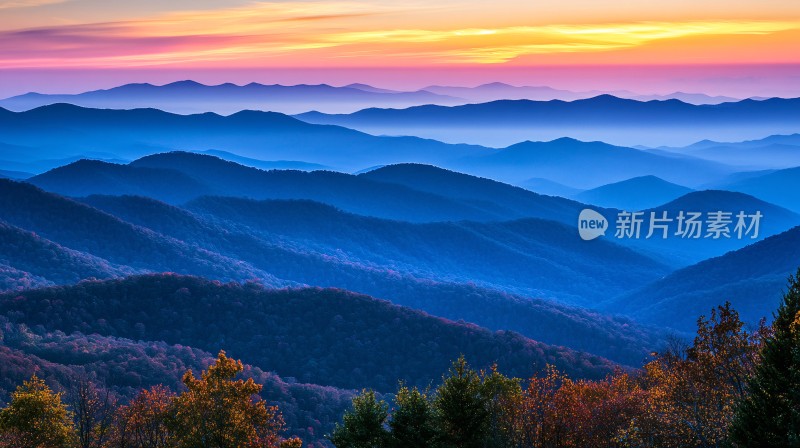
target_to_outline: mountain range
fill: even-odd
[[[348,113],[371,107],[400,108],[429,104],[444,105],[458,105],[507,99],[548,100],[562,100],[569,101],[588,98],[609,92],[617,97],[641,100],[660,100],[675,99],[694,104],[714,104],[737,101],[736,98],[679,92],[662,95],[644,95],[627,91],[603,92],[599,91],[575,92],[543,86],[517,86],[496,82],[472,87],[430,86],[417,90],[406,91],[380,88],[361,83],[338,86],[324,84],[312,85],[267,85],[253,82],[245,85],[232,84],[208,85],[188,80],[161,85],[142,83],[121,85],[117,87],[74,94],[44,94],[32,92],[0,100],[0,106],[15,111],[24,111],[51,104],[66,103],[87,107],[115,109],[152,108],[183,114],[213,112],[227,115],[246,109],[270,111],[292,114],[313,111],[328,113]]]
[[[646,284],[667,272],[662,265],[613,244],[582,245],[567,226],[550,221],[523,221],[482,225],[475,223],[412,224],[346,215],[327,206],[306,202],[258,202],[232,198],[203,198],[190,204],[191,212],[150,199],[131,197],[89,197],[84,205],[23,183],[0,181],[0,219],[16,229],[0,256],[5,261],[4,283],[10,289],[68,283],[87,277],[112,278],[131,273],[164,271],[200,275],[213,279],[245,281],[252,278],[271,286],[311,285],[337,287],[368,294],[455,320],[462,319],[496,330],[508,329],[555,343],[605,354],[633,366],[658,342],[658,335],[624,321],[619,321],[550,300],[510,294],[510,290],[538,291],[540,295],[553,296],[556,288],[571,281],[577,271],[587,278],[558,294],[561,301],[574,303],[601,300],[596,292],[606,289],[619,291]],[[511,282],[506,287],[482,271],[481,261],[464,255],[467,246],[457,244],[462,240],[500,265],[491,270]],[[610,251],[619,259],[616,274],[612,267],[590,261]],[[295,228],[278,227],[290,217]],[[27,247],[45,247],[33,255]],[[455,238],[436,240],[451,232]],[[373,235],[374,241],[362,240],[365,234]],[[263,210],[267,215],[253,215],[253,210]],[[473,274],[483,283],[472,282]],[[537,266],[551,274],[544,276]]]
[[[118,110],[90,109],[64,104],[56,104],[18,113],[0,109],[0,137],[4,144],[31,149],[27,150],[12,149],[5,153],[40,159],[60,159],[94,153],[99,154],[90,158],[114,158],[130,159],[153,153],[179,149],[198,151],[216,150],[261,160],[303,161],[349,171],[382,164],[408,162],[442,163],[448,160],[484,152],[486,148],[467,145],[452,145],[413,137],[395,138],[373,136],[341,127],[312,125],[282,114],[270,112],[244,111],[228,116],[213,114],[179,115],[151,109]]]
[[[623,181],[602,186],[573,195],[576,200],[604,207],[635,211],[655,207],[669,202],[691,192],[692,189],[669,182],[652,175],[630,178]]]
[[[689,193],[670,202],[644,211],[642,217],[644,221],[640,238],[623,238],[616,241],[643,252],[649,256],[679,267],[685,266],[741,248],[785,231],[800,224],[800,215],[786,209],[742,193],[717,190],[703,190]],[[686,217],[691,212],[700,213],[699,219],[703,222],[699,236],[695,237],[676,235],[678,228],[677,218],[682,211]],[[718,212],[729,213],[728,237],[721,235],[718,239],[709,233],[708,221],[712,219],[711,213]],[[761,214],[758,224],[758,233],[754,239],[755,228],[747,235],[743,228],[741,239],[734,229],[738,222],[737,215],[741,212],[747,215]],[[663,218],[663,213],[670,219],[668,237],[663,239],[663,232],[656,229],[652,238],[646,238],[652,212],[658,218]],[[750,226],[750,218],[745,218],[743,223]]]
[[[378,135],[413,135],[453,143],[468,143],[496,147],[506,146],[524,140],[549,140],[565,136],[583,140],[599,140],[618,145],[684,145],[706,138],[732,138],[740,140],[774,134],[795,132],[800,113],[800,99],[774,98],[760,101],[750,100],[712,105],[693,105],[678,100],[654,101],[639,101],[607,95],[600,95],[591,98],[568,101],[499,100],[485,103],[454,106],[425,105],[401,109],[371,108],[348,114],[329,114],[309,112],[294,116],[310,123],[339,125]]]
[[[695,330],[696,316],[707,313],[714,305],[729,301],[747,323],[756,324],[760,318],[773,319],[769,312],[777,307],[787,284],[788,277],[796,272],[800,258],[800,226],[721,256],[709,259],[677,271],[649,285],[611,300],[601,306],[604,310],[618,312],[635,317],[639,321],[672,328],[687,333]]]
[[[336,87],[327,84],[311,85],[267,85],[256,83],[237,85],[229,83],[217,85],[206,85],[192,81],[186,80],[159,86],[146,83],[130,84],[103,90],[98,90],[77,94],[49,94],[29,93],[0,100],[0,106],[15,111],[23,111],[58,103],[67,103],[84,107],[116,109],[153,108],[180,114],[193,114],[211,112],[227,115],[247,109],[288,113],[298,113],[317,110],[335,113],[346,113],[378,105],[382,107],[406,107],[423,104],[463,104],[465,100],[424,90],[407,92],[384,90],[355,85]]]
[[[637,177],[651,175],[676,184],[694,186],[724,177],[734,171],[732,167],[718,163],[691,157],[657,153],[650,151],[612,145],[601,142],[586,142],[568,138],[560,138],[549,142],[523,142],[492,152],[483,152],[464,157],[452,163],[454,169],[496,179],[515,184],[523,184],[532,177],[541,178],[579,188],[588,189]]]
[[[562,138],[547,142],[526,142],[499,149],[470,145],[457,145],[411,137],[379,137],[336,126],[308,124],[282,114],[248,111],[225,117],[213,114],[178,115],[150,109],[122,110],[89,109],[60,104],[18,113],[0,110],[0,169],[37,173],[84,158],[122,163],[147,155],[178,149],[209,154],[263,169],[333,170],[355,172],[370,167],[413,162],[429,164],[522,186],[530,178],[540,178],[582,189],[588,189],[641,176],[653,175],[670,182],[693,188],[723,180],[741,169],[719,161],[712,161],[665,149],[640,149]],[[574,175],[577,169],[583,173],[579,178]]]
[[[612,370],[614,365],[606,360],[558,347],[550,347],[509,332],[493,332],[471,325],[453,322],[363,296],[333,289],[312,288],[285,290],[268,290],[253,284],[221,284],[197,278],[165,274],[97,282],[84,282],[75,286],[48,288],[0,296],[0,314],[21,313],[28,325],[41,325],[65,332],[81,331],[109,336],[163,341],[169,344],[181,344],[211,352],[226,349],[231,355],[285,377],[294,377],[304,382],[348,388],[369,387],[382,391],[393,390],[399,377],[409,384],[424,387],[431,382],[462,352],[480,366],[489,367],[494,361],[522,377],[527,377],[551,362],[579,377],[601,377]],[[397,363],[379,362],[387,356],[403,359]]]
[[[789,209],[800,214],[800,167],[786,169],[749,173],[748,175],[732,181],[719,184],[718,188],[746,193],[758,197],[775,204]]]

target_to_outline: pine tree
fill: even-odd
[[[437,415],[438,445],[445,448],[478,448],[484,446],[486,437],[490,427],[490,415],[488,401],[485,397],[481,380],[477,372],[470,368],[463,356],[454,362],[442,385],[437,389],[437,393],[434,403]]]
[[[738,403],[735,417],[730,429],[730,438],[733,445],[739,447],[800,447],[800,269],[797,274],[789,278],[788,288],[773,323],[773,333],[764,343],[761,361],[756,368],[756,372],[748,383],[749,394]]]
[[[482,393],[485,398],[489,413],[489,429],[486,444],[488,448],[515,446],[519,445],[519,436],[515,423],[518,417],[518,410],[522,400],[522,391],[520,380],[513,378],[509,378],[499,372],[497,366],[493,365],[489,371],[481,373],[482,385]]]
[[[30,380],[25,382],[12,393],[10,404],[4,409],[0,410],[0,447],[27,448],[66,448],[72,445],[76,440],[74,429],[72,425],[72,415],[62,402],[60,393],[54,393],[43,380],[34,375]]]
[[[389,434],[385,426],[388,415],[388,406],[384,400],[378,400],[374,391],[363,390],[361,394],[354,397],[352,409],[346,412],[341,425],[337,424],[329,439],[338,448],[380,448],[385,447],[389,439]]]
[[[428,395],[415,388],[410,388],[401,384],[395,397],[396,407],[392,414],[392,418],[389,424],[391,431],[391,446],[398,448],[423,448],[430,447],[436,434],[436,429],[434,423],[434,411]]]

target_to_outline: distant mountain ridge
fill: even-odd
[[[800,117],[800,98],[773,98],[759,101],[747,99],[742,101],[709,105],[695,105],[672,99],[661,101],[641,101],[604,94],[585,99],[566,101],[499,100],[483,103],[452,106],[425,105],[401,109],[371,108],[348,114],[326,114],[311,112],[294,115],[306,122],[320,124],[334,124],[378,135],[413,135],[453,143],[468,143],[499,147],[525,140],[549,140],[565,136],[585,140],[600,140],[619,145],[684,145],[703,138],[732,138],[743,139],[772,134],[796,132],[796,124]]]
[[[654,207],[671,201],[692,191],[692,189],[666,181],[655,176],[650,175],[633,178],[612,184],[606,185],[582,192],[573,197],[577,200],[605,207],[622,209],[630,211],[636,211]]]
[[[729,301],[748,323],[754,324],[761,318],[772,319],[771,312],[777,307],[789,276],[796,272],[800,258],[800,227],[796,227],[751,245],[715,258],[709,259],[675,272],[645,287],[623,295],[604,304],[603,309],[632,316],[644,322],[666,326],[685,332],[694,330],[695,316],[703,314],[720,302]]]
[[[457,170],[508,181],[516,184],[523,183],[532,177],[538,177],[580,188],[591,188],[636,177],[652,175],[673,183],[690,186],[707,182],[711,179],[723,177],[734,170],[720,163],[689,157],[678,157],[594,141],[588,142],[564,137],[545,142],[524,141],[493,152],[479,153],[473,156],[466,156],[452,163]]]
[[[358,238],[342,250],[330,245],[337,236],[325,231],[326,221],[318,221],[319,216],[302,212],[309,207],[275,204],[274,211],[292,217],[297,228],[291,231],[258,231],[249,221],[230,222],[231,214],[213,215],[198,208],[192,213],[150,199],[127,197],[86,198],[90,207],[23,183],[0,180],[0,220],[48,240],[42,244],[15,237],[0,247],[0,285],[10,289],[66,283],[89,277],[110,278],[130,273],[166,271],[198,275],[225,281],[255,279],[269,286],[315,285],[332,286],[358,291],[452,319],[464,319],[495,330],[510,329],[562,345],[572,345],[596,353],[607,354],[628,365],[636,365],[658,341],[656,333],[637,326],[549,300],[523,297],[481,285],[456,282],[480,262],[472,257],[461,257],[451,241],[437,242],[437,234],[463,235],[485,250],[500,248],[497,271],[512,257],[521,261],[512,269],[535,272],[535,254],[542,254],[542,269],[560,272],[559,277],[543,278],[527,285],[545,291],[576,269],[592,277],[569,294],[591,291],[592,284],[608,282],[604,274],[588,264],[565,266],[571,255],[594,248],[575,242],[536,247],[534,232],[553,232],[571,241],[578,239],[565,226],[554,223],[537,227],[523,221],[516,225],[460,226],[456,224],[412,226],[412,232],[400,232],[410,224],[379,221],[377,225],[362,226],[363,218],[340,219],[337,212],[327,213],[331,226],[343,226],[351,230],[341,233],[341,241]],[[627,270],[639,277],[635,285],[643,284],[666,272],[657,265],[622,248],[607,248],[633,263]],[[450,252],[437,255],[425,252],[426,240]],[[505,240],[529,252],[516,254],[503,246]],[[296,231],[316,228],[317,238],[308,239]],[[374,242],[364,240],[357,233],[376,235]],[[215,203],[235,205],[236,201],[217,198]],[[399,249],[383,251],[379,245],[394,245]],[[281,221],[281,214],[260,219]],[[627,285],[632,276],[616,276]],[[321,206],[312,204],[311,211]]]
[[[788,208],[796,213],[800,213],[800,167],[772,171],[761,174],[754,173],[753,175],[736,181],[720,184],[718,188],[746,193],[778,205]]]
[[[305,172],[288,170],[265,171],[222,160],[214,156],[180,152],[150,155],[124,166],[94,161],[80,161],[31,178],[29,182],[53,192],[74,197],[102,194],[149,196],[169,203],[179,204],[204,195],[233,196],[257,199],[307,199],[327,203],[356,214],[416,222],[472,220],[477,221],[505,220],[531,217],[550,219],[573,225],[582,205],[574,201],[540,195],[494,181],[423,165],[403,165],[381,168],[358,176],[326,171]]]
[[[91,109],[65,104],[56,104],[18,113],[0,114],[0,135],[4,144],[30,150],[13,149],[13,156],[41,154],[44,159],[66,158],[93,152],[103,152],[113,158],[131,159],[179,148],[190,151],[222,151],[259,160],[289,160],[318,164],[345,171],[351,171],[371,166],[405,162],[430,163],[436,164],[489,150],[480,146],[454,145],[412,137],[377,137],[341,127],[312,125],[282,114],[272,112],[244,111],[227,116],[210,113],[190,115],[179,115],[152,109],[119,110]]]
[[[148,83],[128,84],[108,89],[91,91],[78,94],[48,94],[30,93],[0,100],[0,106],[15,111],[24,111],[51,104],[66,103],[87,107],[118,109],[155,108],[174,113],[189,114],[213,112],[227,115],[248,109],[289,113],[298,113],[313,110],[342,113],[350,112],[377,105],[385,107],[405,107],[422,104],[462,104],[464,100],[423,90],[410,92],[392,91],[355,85],[336,87],[327,84],[309,85],[266,85],[253,82],[245,85],[237,85],[230,83],[211,85],[185,80],[158,86]]]
[[[430,86],[415,90],[385,89],[358,82],[338,87],[326,84],[271,85],[254,82],[239,85],[231,83],[212,85],[189,80],[184,80],[161,85],[146,83],[135,83],[75,94],[46,94],[31,92],[0,100],[0,106],[15,111],[22,111],[57,103],[67,103],[87,107],[119,109],[152,108],[183,114],[213,112],[228,115],[245,109],[266,110],[290,114],[314,111],[329,113],[349,113],[372,107],[384,107],[401,108],[427,104],[454,105],[512,99],[571,101],[593,97],[604,93],[637,100],[661,100],[676,99],[695,104],[715,104],[740,100],[735,98],[692,93],[676,92],[664,95],[647,95],[626,91],[603,92],[599,91],[577,92],[543,86],[515,86],[499,82],[489,83],[473,87]]]
[[[661,256],[682,261],[677,265],[686,266],[713,257],[719,256],[733,250],[737,250],[766,238],[783,232],[800,224],[800,215],[781,207],[743,193],[720,190],[703,190],[691,192],[663,205],[644,210],[642,215],[646,220],[640,238],[617,240],[621,244],[635,248],[657,259]],[[700,212],[703,225],[699,238],[686,238],[674,234],[677,230],[677,217],[682,210],[686,215],[690,212]],[[656,237],[649,239],[644,238],[651,213],[655,213],[660,218],[665,211],[669,219],[673,219],[670,235],[665,239],[659,237],[657,232]],[[761,213],[757,239],[752,239],[750,235],[743,234],[741,240],[734,231],[737,221],[736,216],[740,211],[748,215]],[[709,238],[707,222],[710,218],[710,213],[721,212],[730,214],[729,237]]]

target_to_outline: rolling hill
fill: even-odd
[[[207,194],[263,199],[308,199],[327,203],[348,211],[365,215],[416,222],[459,220],[467,219],[481,221],[502,219],[507,217],[475,206],[402,186],[376,182],[347,174],[328,171],[305,172],[293,170],[277,170],[265,171],[222,160],[213,156],[181,152],[174,152],[144,157],[124,166],[85,161],[80,161],[31,178],[29,182],[53,192],[73,196],[85,196],[95,194],[144,195],[176,205]]]
[[[660,343],[658,334],[623,320],[618,321],[598,314],[549,301],[510,294],[489,287],[454,281],[465,278],[464,272],[480,270],[478,264],[458,259],[458,251],[443,255],[441,260],[420,249],[404,250],[402,241],[413,243],[412,238],[430,239],[453,228],[489,252],[504,237],[517,239],[513,243],[563,262],[555,262],[503,249],[503,257],[516,257],[526,265],[513,268],[533,272],[539,280],[528,282],[542,292],[555,282],[572,282],[575,268],[565,265],[575,250],[588,250],[571,242],[563,246],[537,247],[536,238],[525,235],[532,230],[524,221],[496,228],[471,224],[465,228],[455,224],[429,227],[379,220],[373,229],[357,227],[373,220],[346,214],[315,204],[310,211],[329,210],[328,216],[339,221],[334,224],[381,236],[380,244],[402,244],[381,257],[374,243],[359,241],[355,232],[342,235],[354,239],[351,255],[330,245],[330,233],[322,233],[318,243],[303,240],[302,234],[255,233],[243,223],[215,222],[153,200],[121,197],[89,200],[94,205],[106,209],[107,213],[22,183],[0,180],[0,219],[22,230],[13,230],[31,240],[31,232],[49,241],[20,242],[25,238],[10,238],[2,253],[19,264],[0,263],[5,287],[12,290],[39,285],[67,283],[90,277],[105,278],[133,272],[166,271],[199,275],[222,280],[258,279],[264,284],[278,286],[300,284],[338,287],[359,291],[455,320],[462,319],[496,330],[513,329],[530,337],[539,336],[554,344],[568,345],[606,354],[628,365],[637,365],[648,350]],[[645,260],[645,267],[631,266],[642,284],[659,275],[658,266],[646,268],[646,259],[619,248],[611,248],[633,264]],[[591,285],[609,282],[604,276],[607,268],[596,269],[585,263],[576,263],[578,271],[593,279],[573,291],[591,291]],[[301,202],[297,208],[283,206],[286,216],[303,217],[307,222],[294,221],[308,229],[324,224],[316,214],[302,214],[310,208]],[[558,273],[549,279],[536,272],[535,265]],[[542,229],[572,235],[553,222]],[[619,275],[608,283],[632,281]],[[416,229],[405,236],[397,229]],[[577,300],[577,296],[564,296],[564,300]],[[488,239],[493,232],[504,232]],[[448,239],[442,247],[452,244]]]
[[[210,112],[222,114],[232,114],[245,109],[274,111],[284,113],[297,113],[315,110],[336,113],[346,113],[369,107],[406,107],[423,104],[463,104],[466,100],[427,91],[404,92],[359,88],[355,86],[336,87],[324,84],[316,85],[267,85],[256,83],[241,85],[230,84],[207,85],[187,80],[158,86],[147,83],[128,84],[108,89],[91,91],[78,94],[49,94],[29,93],[0,100],[0,106],[17,112],[58,103],[66,103],[85,107],[115,109],[154,108],[174,113],[187,114]]]
[[[314,112],[303,113],[295,116],[309,123],[338,125],[378,135],[413,135],[454,143],[470,143],[496,147],[504,146],[524,140],[547,140],[567,136],[583,140],[600,140],[619,145],[685,145],[704,138],[748,139],[773,134],[796,132],[796,124],[800,116],[799,99],[786,99],[774,98],[761,101],[750,100],[712,105],[694,105],[672,99],[664,101],[641,101],[619,98],[609,95],[600,95],[595,97],[567,102],[559,100],[543,101],[517,100],[504,100],[450,107],[431,105],[397,109],[370,108],[349,114],[325,114]]]
[[[606,241],[587,244],[578,238],[575,228],[554,222],[534,219],[494,223],[474,223],[470,222],[414,224],[376,219],[343,213],[329,206],[310,202],[258,201],[230,198],[202,198],[186,205],[193,212],[209,215],[232,226],[246,226],[253,232],[288,243],[295,247],[339,258],[346,262],[378,267],[411,274],[415,277],[457,282],[473,282],[479,285],[527,296],[557,298],[568,303],[590,305],[600,298],[659,277],[668,271],[664,266],[625,248]],[[604,263],[607,258],[615,259],[615,263]]]
[[[325,248],[332,235],[327,229],[318,238],[304,239],[302,232],[316,227],[321,230],[327,225],[315,215],[301,212],[320,209],[330,212],[326,216],[336,218],[329,228],[346,227],[352,222],[356,224],[366,219],[330,211],[319,204],[297,203],[270,204],[274,211],[284,208],[302,230],[293,234],[259,233],[225,215],[217,219],[174,207],[151,199],[134,197],[92,196],[82,201],[131,223],[229,257],[234,258],[279,277],[301,284],[341,288],[366,294],[454,320],[470,321],[493,330],[514,330],[528,337],[551,344],[564,345],[610,357],[619,362],[630,365],[638,365],[649,350],[661,344],[658,332],[642,328],[625,319],[619,320],[590,311],[539,298],[523,297],[469,283],[446,282],[437,277],[453,274],[426,271],[427,278],[412,275],[388,264],[393,256],[409,263],[408,253],[395,244],[404,241],[414,244],[407,236],[392,240],[381,239],[380,243],[388,243],[386,257],[377,256],[383,264],[368,262],[375,245],[362,237],[353,247],[366,249],[349,256],[338,246],[332,249]],[[369,236],[392,222],[377,221],[379,225],[365,230]],[[433,258],[433,267],[453,269],[453,263],[444,263]],[[351,238],[360,227],[353,226],[342,237]],[[424,252],[420,266],[431,266],[428,254]],[[410,236],[425,236],[415,226],[411,226]],[[225,205],[226,199],[210,199],[212,205]],[[397,229],[389,228],[387,235],[396,235]],[[280,221],[280,215],[265,220]],[[568,251],[587,250],[579,246]],[[254,203],[262,211],[265,204]],[[633,271],[643,272],[641,267],[634,267]],[[442,257],[453,257],[448,253],[443,253]]]
[[[183,203],[200,196],[216,192],[198,180],[174,169],[147,168],[83,159],[29,178],[28,182],[48,191],[55,192],[65,196],[78,197],[101,193],[115,195],[137,195],[155,197],[169,203]]]
[[[6,111],[0,115],[0,134],[5,144],[34,148],[33,154],[41,154],[43,159],[58,159],[78,156],[93,152],[111,153],[117,158],[131,159],[154,153],[180,149],[192,151],[218,150],[260,160],[291,160],[319,164],[346,171],[352,171],[375,165],[406,162],[437,163],[490,150],[479,146],[453,145],[412,137],[377,137],[341,127],[312,125],[280,113],[255,111],[242,111],[225,117],[212,113],[180,115],[153,109],[116,110],[84,108],[66,104],[55,104],[17,113]]]
[[[95,256],[114,264],[144,271],[168,271],[206,276],[222,280],[250,278],[260,278],[267,284],[282,286],[287,284],[276,279],[268,273],[258,270],[238,260],[231,259],[178,240],[126,222],[88,206],[42,190],[29,184],[0,179],[0,220],[40,236],[60,246]]]
[[[123,402],[134,397],[140,389],[160,385],[168,387],[173,391],[181,390],[183,374],[190,369],[197,373],[211,365],[216,357],[211,353],[183,345],[170,345],[162,342],[137,340],[76,332],[68,334],[38,326],[29,326],[15,319],[14,323],[4,316],[0,316],[0,324],[4,333],[0,341],[0,403],[7,402],[10,394],[20,384],[35,374],[57,390],[70,391],[78,381],[88,378],[100,387],[110,391],[112,395]],[[327,447],[323,440],[324,434],[329,433],[351,403],[353,391],[297,382],[295,378],[284,378],[251,365],[245,365],[243,374],[263,386],[261,396],[271,404],[279,407],[287,426],[287,433],[299,435],[304,441],[304,446]]]
[[[472,205],[508,219],[531,217],[553,220],[574,225],[580,211],[585,205],[574,201],[533,193],[527,190],[492,180],[460,173],[428,165],[414,164],[398,164],[379,168],[360,175],[361,177],[381,182],[403,185],[410,188],[466,202]]]
[[[691,186],[704,183],[732,172],[731,168],[717,163],[689,157],[678,157],[672,154],[664,155],[649,151],[611,145],[601,142],[586,142],[568,138],[561,138],[548,142],[534,142],[528,141],[510,146],[495,152],[464,158],[453,164],[461,171],[503,180],[513,183],[520,183],[532,177],[539,177],[581,188],[592,188],[641,176],[653,175],[669,182]]]
[[[576,377],[600,378],[613,369],[613,364],[602,358],[539,343],[510,332],[492,332],[474,325],[449,321],[371,298],[338,290],[317,288],[269,290],[254,284],[223,284],[197,278],[172,275],[150,275],[100,282],[84,282],[74,286],[47,288],[0,296],[0,314],[14,313],[29,326],[40,325],[67,333],[78,331],[113,337],[133,338],[185,345],[212,352],[224,349],[232,356],[283,376],[294,377],[305,382],[349,388],[371,387],[382,391],[393,390],[398,378],[422,388],[436,381],[452,360],[464,353],[476,366],[487,367],[495,363],[515,376],[527,377],[551,363]]]
[[[645,287],[619,297],[604,304],[603,309],[630,315],[643,322],[670,327],[683,332],[694,331],[696,316],[708,313],[712,307],[729,300],[745,321],[755,324],[762,316],[771,321],[771,313],[778,305],[789,275],[794,274],[800,266],[800,227],[796,227],[751,245],[715,258],[709,259],[675,272]]]
[[[752,174],[744,178],[721,184],[717,188],[745,193],[791,210],[800,214],[800,167]],[[797,151],[800,152],[800,146]]]
[[[76,283],[81,280],[89,278],[112,278],[142,272],[132,268],[116,265],[98,257],[63,247],[39,236],[34,233],[23,230],[0,221],[0,262],[6,269],[0,271],[0,290],[10,290],[58,284]],[[31,282],[20,281],[31,277]]]
[[[608,208],[614,208],[632,211],[650,208],[672,201],[692,191],[690,188],[668,182],[655,176],[642,176],[602,186],[576,194],[574,198],[582,202]]]
[[[800,224],[800,215],[783,208],[742,193],[717,190],[704,190],[689,193],[671,202],[644,211],[641,237],[637,239],[617,239],[617,242],[637,249],[658,259],[673,260],[676,266],[684,267],[706,259],[722,255],[729,251],[736,250],[763,239],[780,233]],[[700,212],[703,224],[699,238],[686,238],[676,235],[678,223],[676,219],[682,210],[687,217],[689,212]],[[708,237],[707,224],[709,213],[719,212],[730,213],[729,237],[720,236],[719,238]],[[741,212],[750,215],[760,212],[762,216],[760,220],[757,238],[753,239],[753,231],[749,234],[742,233],[742,239],[734,231],[738,220],[735,216]],[[668,238],[663,238],[657,229],[653,238],[646,239],[651,212],[660,218],[665,211],[671,219]],[[744,223],[750,225],[749,217]]]

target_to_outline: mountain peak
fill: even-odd
[[[492,83],[488,83],[477,86],[476,89],[485,88],[516,88],[518,87],[512,85],[500,82],[490,82]]]
[[[182,88],[195,87],[208,87],[207,85],[191,80],[182,80],[166,84],[161,87],[178,87]]]

